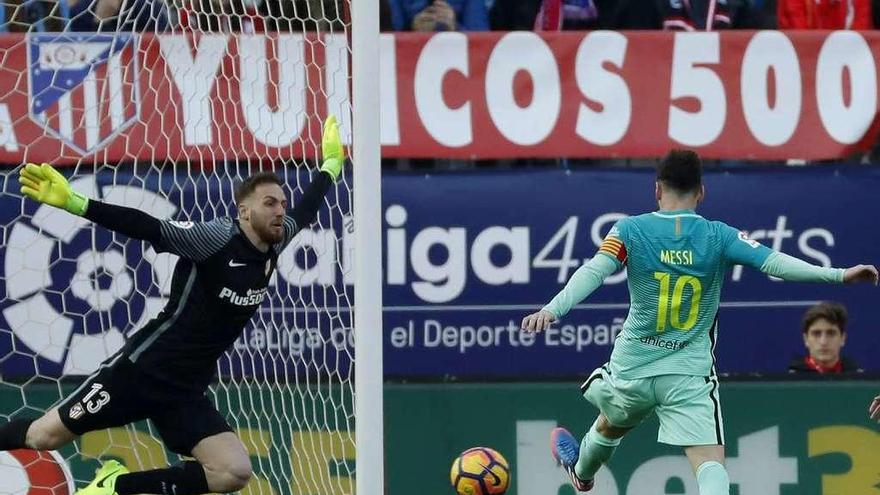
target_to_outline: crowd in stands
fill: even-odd
[[[382,29],[388,31],[481,31],[485,30],[630,29],[709,30],[734,28],[755,29],[871,29],[879,23],[875,17],[880,11],[880,0],[380,0],[382,11]],[[0,16],[0,31],[113,31],[118,30],[157,31],[198,26],[199,30],[260,31],[288,31],[341,27],[347,17],[347,8],[337,0],[3,0]]]
[[[0,32],[54,32],[69,31],[88,32],[92,31],[107,32],[165,32],[175,30],[194,30],[205,32],[315,31],[333,28],[342,29],[347,17],[347,8],[333,0],[47,0],[5,0],[0,5]]]

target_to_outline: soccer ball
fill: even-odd
[[[453,487],[459,495],[502,495],[509,487],[510,473],[509,464],[501,454],[491,448],[481,447],[474,447],[463,452],[459,457],[455,459],[451,467],[450,478]]]

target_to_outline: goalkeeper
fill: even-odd
[[[233,343],[262,302],[280,253],[301,229],[312,223],[328,189],[341,173],[345,155],[334,116],[325,121],[322,146],[324,165],[295,207],[289,210],[280,178],[270,172],[250,175],[235,191],[238,219],[225,217],[202,223],[163,221],[135,209],[105,204],[71,190],[66,179],[49,165],[28,164],[20,172],[21,191],[25,196],[86,218],[117,233],[150,242],[157,249],[180,256],[174,270],[170,297],[162,312],[139,331],[74,392],[38,419],[16,419],[0,427],[0,450],[23,449],[50,450],[59,448],[87,432],[150,419],[169,450],[196,459],[169,468],[131,473],[117,461],[104,462],[92,483],[78,491],[77,495],[119,495],[142,494],[186,495],[234,492],[244,488],[253,473],[248,452],[205,393],[215,374],[217,358]]]

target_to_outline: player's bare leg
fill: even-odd
[[[630,427],[623,428],[612,425],[602,413],[597,417],[596,428],[601,435],[607,438],[614,439],[620,439],[633,429]]]
[[[194,456],[204,469],[209,488],[213,493],[226,493],[238,491],[245,487],[252,475],[252,467],[249,454],[239,438],[231,432],[225,432],[206,438],[198,443],[192,452]]]
[[[729,476],[724,466],[725,454],[724,445],[702,445],[685,447],[684,451],[695,473],[698,482],[700,495],[729,495]]]
[[[585,492],[589,491],[593,488],[595,474],[602,465],[608,461],[624,435],[632,429],[612,425],[602,413],[579,444],[572,434],[564,428],[555,428],[551,434],[551,451],[556,459],[569,475],[573,485],[578,491]]]
[[[31,424],[27,432],[26,441],[29,448],[40,450],[55,450],[73,441],[77,436],[64,425],[61,419],[57,408],[53,408]]]
[[[61,421],[57,408],[53,408],[38,419],[17,419],[0,426],[0,450],[26,449],[41,450],[55,450],[73,441],[76,437]]]

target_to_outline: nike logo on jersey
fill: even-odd
[[[246,263],[237,263],[233,260],[230,260],[228,266],[231,267],[239,267],[246,266]]]

